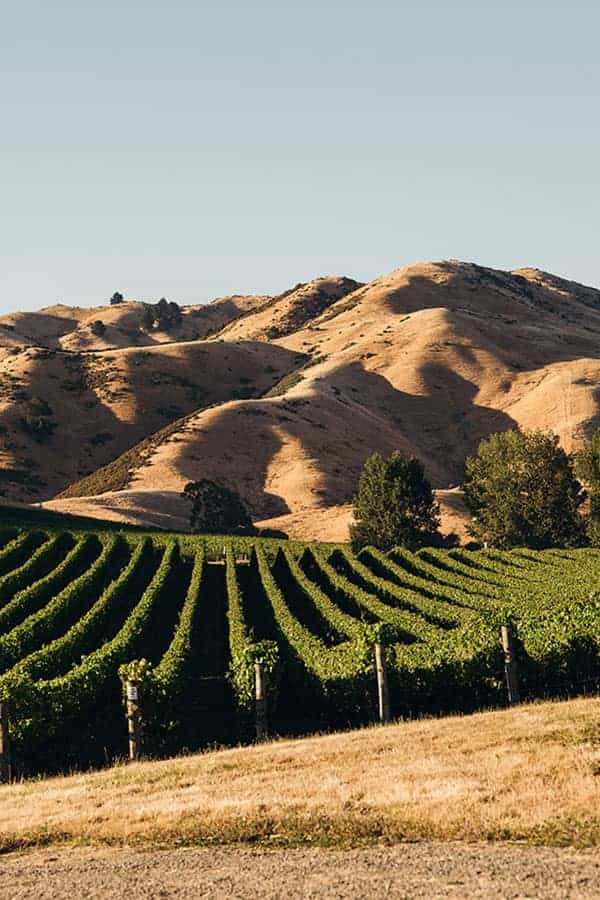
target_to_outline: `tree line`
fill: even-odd
[[[567,548],[589,545],[600,546],[600,430],[583,450],[570,455],[560,447],[558,437],[550,432],[511,430],[494,434],[480,443],[477,452],[465,461],[464,498],[470,517],[469,532],[476,542],[502,549],[525,547],[534,549]],[[395,452],[387,460],[377,453],[369,457],[362,472],[353,505],[355,522],[351,527],[351,540],[355,550],[371,545],[387,551],[398,544],[413,549],[441,542],[439,531],[439,505],[420,461]]]
[[[511,430],[494,434],[480,442],[476,454],[466,459],[463,489],[465,502],[470,515],[469,532],[475,542],[497,548],[526,547],[534,549],[600,546],[600,429],[581,451],[569,455],[559,444],[558,437],[550,432]],[[387,458],[375,452],[365,462],[353,501],[353,523],[349,530],[355,553],[367,545],[386,551],[398,545],[413,550],[429,545],[442,546],[449,541],[440,534],[440,509],[421,461],[396,451]],[[236,493],[223,485],[204,479],[187,485],[182,495],[190,502],[190,525],[193,531],[226,534],[256,534],[249,511]]]

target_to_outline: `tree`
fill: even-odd
[[[150,330],[156,326],[160,330],[167,331],[172,328],[178,327],[182,321],[181,309],[177,303],[173,301],[168,301],[163,297],[154,305],[145,303],[141,321],[142,325],[146,330]]]
[[[113,305],[117,305],[123,302],[124,299],[122,294],[118,292],[115,292],[110,299],[110,304]]]
[[[537,430],[528,432],[508,431],[494,434],[480,443],[477,455],[466,460],[465,500],[473,519],[470,530],[475,537],[499,548],[523,546],[539,549],[551,547],[568,547],[581,545],[584,541],[584,522],[579,509],[585,498],[585,493],[575,475],[573,461],[560,446],[556,435]]]
[[[430,483],[426,478],[422,464],[416,458],[406,459],[400,452],[394,452],[387,460],[378,453],[374,453],[367,459],[359,480],[358,491],[353,502],[354,523],[350,529],[352,545],[355,551],[370,545],[386,551],[397,545],[405,546],[413,550],[432,541],[439,527],[439,510]]]
[[[144,304],[141,319],[141,323],[143,327],[147,330],[151,330],[154,325],[154,313],[152,308],[149,304]]]
[[[587,487],[589,494],[589,513],[587,519],[587,532],[590,543],[594,546],[600,546],[600,430],[597,430],[588,444],[576,454],[575,463],[576,474]]]
[[[181,496],[191,502],[190,523],[192,531],[203,533],[224,534],[252,534],[255,530],[249,512],[239,495],[220,483],[206,479],[195,482],[189,482],[185,487]]]
[[[102,336],[106,331],[106,327],[104,323],[100,320],[93,320],[90,326],[90,329],[93,334],[97,336]]]

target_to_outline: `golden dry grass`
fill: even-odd
[[[181,326],[169,332],[139,331],[144,305],[134,302],[93,309],[58,307],[0,318],[0,424],[9,431],[0,442],[0,464],[16,472],[5,496],[13,501],[48,500],[75,482],[77,496],[55,500],[56,510],[178,529],[186,515],[178,496],[186,482],[203,477],[225,482],[243,496],[255,519],[299,539],[347,540],[350,517],[348,506],[365,459],[374,451],[387,454],[396,449],[419,458],[440,495],[443,531],[466,537],[464,510],[455,487],[463,480],[464,460],[488,434],[514,427],[552,429],[566,450],[577,450],[598,411],[600,292],[528,268],[512,275],[455,261],[412,264],[352,290],[354,283],[344,278],[322,278],[274,298],[244,296],[223,298],[205,306],[184,308]],[[57,426],[51,439],[39,442],[22,428],[24,394],[47,401]],[[125,465],[121,454],[178,415],[195,414]],[[126,477],[79,479],[119,457]],[[29,345],[35,343],[93,353],[41,355]],[[107,329],[100,337],[89,326],[100,319]],[[88,388],[80,390],[82,366]]]
[[[292,368],[302,367],[282,394],[257,400],[241,400],[198,412],[137,466],[127,490],[136,493],[133,502],[126,496],[108,498],[109,508],[134,509],[137,522],[146,510],[153,518],[159,491],[177,495],[188,480],[201,476],[228,483],[246,500],[256,520],[301,539],[346,540],[350,515],[346,511],[365,460],[374,450],[387,455],[395,449],[420,458],[434,487],[442,490],[442,528],[465,537],[465,515],[454,487],[462,482],[465,460],[490,433],[516,427],[551,429],[568,451],[579,448],[588,424],[598,413],[600,311],[597,304],[600,293],[529,270],[511,276],[458,262],[412,264],[375,280],[344,296],[315,318],[311,298],[319,281],[286,295],[233,322],[211,343],[235,349],[237,340],[259,340],[261,366],[264,347],[299,355]],[[90,502],[86,514],[102,514],[103,498]],[[343,282],[329,279],[331,291],[345,293]],[[73,511],[66,498],[56,508]],[[267,339],[273,329],[284,336]]]
[[[539,843],[593,846],[600,844],[600,704],[596,698],[532,705],[510,710],[436,720],[417,721],[298,740],[288,740],[162,761],[125,765],[101,772],[9,785],[0,789],[1,846],[5,849],[60,842],[170,845],[180,843],[242,843],[355,845],[369,841],[510,839]]]

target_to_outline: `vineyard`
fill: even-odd
[[[109,532],[52,532],[13,529],[0,533],[0,697],[8,701],[13,768],[18,773],[29,774],[104,764],[126,753],[127,733],[119,668],[143,658],[151,665],[144,680],[143,728],[145,753],[164,755],[253,737],[254,662],[261,658],[269,672],[269,711],[272,730],[283,735],[359,725],[373,720],[375,707],[373,645],[378,640],[385,645],[392,715],[406,717],[505,704],[500,625],[512,624],[523,697],[578,694],[600,679],[600,551],[478,551],[425,549],[414,554],[398,549],[387,554],[369,548],[354,556],[345,546],[251,539],[230,539]]]

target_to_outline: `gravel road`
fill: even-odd
[[[304,850],[181,849],[173,851],[91,850],[51,850],[9,855],[0,860],[0,899],[5,900],[52,900],[57,898],[107,900],[153,900],[203,898],[362,898],[366,896],[386,896],[396,898],[556,898],[600,898],[600,854],[596,851],[578,851],[508,845],[477,845],[420,843],[348,851]]]

